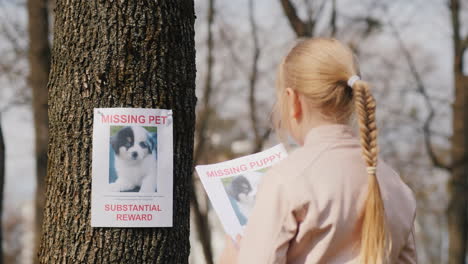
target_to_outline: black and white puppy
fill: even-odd
[[[117,175],[116,181],[110,184],[111,191],[119,192],[131,190],[140,186],[139,192],[155,192],[157,187],[157,160],[153,154],[156,150],[154,141],[151,140],[151,136],[147,130],[140,126],[129,126],[121,129],[115,135],[111,137],[111,145],[115,153],[115,167]]]
[[[237,202],[240,210],[243,215],[248,218],[252,209],[254,205],[257,189],[258,184],[262,174],[257,172],[248,172],[243,175],[236,176],[226,188],[228,195],[235,199]]]

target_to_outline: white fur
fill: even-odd
[[[146,193],[154,193],[157,187],[157,161],[154,155],[151,155],[148,150],[139,146],[139,142],[147,140],[148,134],[147,130],[141,127],[132,127],[134,135],[134,144],[128,150],[124,147],[120,147],[119,151],[119,155],[115,154],[115,167],[117,174],[117,180],[113,183],[110,184],[110,190],[116,192],[127,191],[139,186],[141,186],[139,192]],[[138,152],[138,158],[134,160],[131,156],[133,152]]]

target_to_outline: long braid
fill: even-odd
[[[362,81],[356,81],[352,88],[354,93],[355,109],[358,119],[360,134],[360,140],[363,157],[367,165],[368,181],[368,194],[363,213],[364,213],[362,228],[361,240],[360,263],[369,264],[379,264],[386,263],[391,244],[390,240],[386,231],[384,206],[380,189],[376,175],[376,170],[378,157],[377,134],[377,130],[375,114],[376,104],[368,85]]]
[[[377,157],[378,153],[377,142],[377,128],[375,118],[375,112],[376,104],[374,99],[369,90],[368,86],[362,81],[358,81],[353,87],[355,102],[355,107],[358,119],[359,126],[360,132],[360,142],[362,147],[363,155],[367,166],[371,167],[375,167],[377,164]]]

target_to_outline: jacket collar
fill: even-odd
[[[311,129],[307,134],[304,141],[304,146],[308,145],[315,144],[322,141],[337,141],[341,139],[350,139],[355,138],[355,134],[352,129],[349,125],[339,124],[331,124],[329,125],[322,125]]]

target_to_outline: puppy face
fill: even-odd
[[[249,181],[243,176],[241,175],[232,180],[229,190],[231,196],[232,196],[238,201],[245,201],[245,202],[249,200],[250,194],[252,191],[252,187]]]
[[[152,145],[149,139],[149,135],[147,130],[142,127],[136,126],[130,127],[125,127],[118,131],[116,135],[111,138],[111,145],[114,150],[116,155],[120,158],[125,160],[136,161],[144,159],[148,155],[152,153]]]

